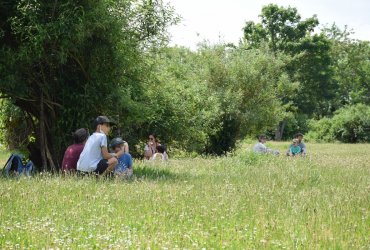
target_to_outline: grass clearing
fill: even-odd
[[[99,180],[93,178],[61,177],[41,175],[28,179],[0,179],[0,249],[26,248],[30,249],[49,248],[108,248],[117,249],[128,248],[215,249],[224,248],[239,249],[269,248],[277,249],[306,248],[370,249],[370,144],[353,145],[343,144],[307,144],[309,152],[308,157],[294,159],[282,156],[256,155],[250,153],[251,145],[244,145],[229,157],[184,159],[172,160],[166,165],[135,162],[134,170],[135,178],[129,181]],[[289,143],[271,143],[271,147],[284,151]],[[6,163],[7,152],[0,152],[0,162]]]

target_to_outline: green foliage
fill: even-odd
[[[284,67],[288,58],[277,59],[266,51],[257,49],[247,50],[243,47],[239,48],[229,48],[223,45],[211,46],[203,44],[196,53],[184,48],[169,48],[161,50],[151,61],[153,75],[151,76],[152,82],[146,86],[149,102],[152,112],[146,124],[146,130],[156,132],[165,142],[170,141],[172,145],[191,151],[195,151],[199,153],[224,154],[234,148],[237,140],[251,134],[263,131],[274,126],[284,113],[286,107],[281,106],[281,100],[298,87],[297,83],[292,83],[289,78],[284,72]]]
[[[324,29],[325,34],[329,37],[333,45],[331,48],[330,55],[333,61],[332,69],[334,73],[333,79],[337,84],[338,87],[336,93],[336,102],[335,104],[338,109],[344,105],[350,105],[359,103],[370,104],[370,45],[369,41],[360,41],[351,39],[347,36],[351,34],[345,26],[345,30],[341,30],[336,26],[334,25],[329,28]]]
[[[358,105],[347,106],[342,108],[335,112],[335,115],[331,118],[324,118],[317,121],[313,120],[309,123],[310,131],[307,136],[309,138],[318,140],[329,141],[337,140],[343,142],[351,143],[364,142],[370,142],[370,106],[362,104],[356,104]]]
[[[304,134],[308,132],[308,124],[307,124],[309,120],[308,115],[300,113],[294,113],[296,114],[291,113],[291,115],[286,117],[286,126],[285,126],[283,139],[287,140],[291,140],[297,132],[299,132]]]
[[[207,63],[209,68],[209,91],[215,93],[221,106],[219,119],[219,124],[223,124],[220,130],[210,138],[210,143],[207,149],[208,153],[214,153],[219,154],[224,153],[234,148],[237,139],[243,138],[247,135],[259,133],[273,127],[284,115],[285,109],[282,105],[281,100],[292,90],[298,86],[294,83],[293,84],[284,72],[287,59],[283,57],[277,59],[271,54],[261,49],[251,50],[247,50],[243,47],[235,49],[225,49],[221,47],[216,47],[211,50],[206,48],[200,51],[210,59]]]
[[[57,166],[69,141],[69,134],[79,127],[90,127],[90,122],[97,116],[103,114],[110,116],[123,117],[136,126],[143,120],[141,115],[146,108],[140,105],[143,98],[143,85],[146,69],[143,58],[145,51],[153,48],[162,41],[165,36],[162,32],[165,27],[174,21],[172,9],[160,1],[113,1],[105,0],[93,1],[89,0],[79,1],[49,1],[35,0],[31,1],[19,0],[0,5],[0,33],[0,92],[29,116],[23,118],[36,120],[35,131],[41,159],[47,157],[48,163],[44,161],[42,168],[53,167],[53,161]]]
[[[248,45],[254,47],[260,47],[262,42],[267,42],[272,51],[283,51],[290,52],[299,44],[300,40],[306,37],[311,31],[312,33],[314,29],[319,23],[317,17],[315,16],[302,21],[300,16],[296,8],[288,7],[280,7],[274,4],[270,4],[263,7],[260,15],[261,23],[247,22],[244,28],[244,37]]]
[[[300,82],[300,88],[294,93],[284,98],[283,103],[286,104],[292,103],[293,105],[289,111],[297,117],[292,120],[290,114],[281,120],[276,138],[278,140],[286,125],[290,121],[294,121],[299,120],[299,116],[306,115],[310,116],[331,114],[332,110],[332,101],[335,95],[336,85],[332,80],[331,59],[330,55],[331,41],[324,35],[312,34],[319,23],[317,17],[315,16],[302,20],[296,8],[288,7],[280,7],[274,4],[270,4],[263,7],[260,16],[261,22],[256,24],[252,22],[247,22],[244,29],[244,42],[248,47],[259,48],[266,43],[275,56],[279,57],[278,52],[292,56],[292,60],[286,66],[286,72],[292,81]],[[291,129],[296,131],[300,129],[296,127]],[[288,125],[292,128],[292,123]]]
[[[13,105],[8,101],[4,100],[0,100],[0,144],[5,145],[8,149],[12,150],[17,149],[23,149],[26,147],[28,140],[28,135],[32,132],[31,127],[23,117],[24,116],[21,110]]]

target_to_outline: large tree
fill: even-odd
[[[302,20],[296,8],[288,7],[280,7],[274,4],[270,4],[262,8],[261,19],[261,23],[247,22],[244,28],[244,41],[250,47],[260,47],[266,44],[277,56],[277,52],[287,53],[294,58],[286,68],[292,80],[300,82],[300,89],[296,95],[285,100],[285,103],[293,102],[297,109],[297,114],[318,115],[323,115],[330,112],[330,101],[334,96],[333,91],[335,88],[331,79],[331,74],[330,41],[326,36],[312,33],[319,23],[317,17],[315,16]],[[276,131],[275,139],[281,139],[286,121],[283,120],[279,125]]]
[[[158,1],[133,0],[129,1],[119,0],[114,1],[104,0],[93,1],[89,0],[76,1],[72,0],[55,1],[39,0],[5,0],[0,3],[0,92],[2,98],[7,98],[24,112],[25,116],[33,124],[38,150],[33,150],[41,155],[40,170],[52,169],[57,170],[63,151],[68,140],[68,134],[76,128],[89,126],[91,119],[101,114],[129,116],[129,108],[138,103],[141,95],[144,72],[141,56],[150,46],[160,43],[165,27],[173,21],[172,10]]]
[[[333,63],[332,67],[333,71],[333,80],[337,83],[338,87],[336,91],[336,98],[335,108],[340,108],[344,105],[351,105],[359,103],[370,104],[370,42],[351,39],[350,36],[353,32],[349,30],[346,27],[342,30],[334,24],[332,26],[324,28],[323,31],[330,40],[332,44],[330,53]]]

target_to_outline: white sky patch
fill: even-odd
[[[351,38],[363,40],[370,40],[370,0],[264,0],[171,0],[164,0],[175,7],[177,13],[183,18],[181,23],[176,26],[170,28],[170,33],[172,37],[170,45],[177,45],[189,47],[195,50],[197,43],[207,40],[211,43],[226,42],[238,43],[243,34],[242,29],[246,21],[250,21],[259,22],[260,20],[258,16],[261,12],[262,7],[270,3],[286,7],[296,7],[303,20],[316,14],[317,15],[321,25],[326,24],[330,25],[335,22],[342,29],[346,25],[356,33]]]

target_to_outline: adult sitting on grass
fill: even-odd
[[[154,154],[158,152],[156,147],[161,145],[158,139],[154,133],[151,133],[148,138],[148,142],[145,146],[144,151],[144,158],[148,160],[150,160]]]
[[[258,136],[258,143],[255,144],[253,148],[253,151],[257,153],[269,153],[277,155],[279,154],[279,151],[268,148],[265,144],[267,140],[267,139],[266,135],[262,135],[264,134]]]
[[[77,162],[83,149],[87,139],[89,136],[88,130],[84,128],[81,128],[76,130],[73,134],[74,144],[70,145],[66,150],[63,158],[62,165],[62,171],[65,173],[70,172],[68,173],[73,173],[76,171],[77,167]]]
[[[293,157],[296,156],[301,155],[302,150],[300,146],[299,145],[299,140],[295,138],[292,142],[293,142],[289,149],[289,156]]]
[[[83,173],[94,173],[98,175],[105,175],[114,170],[118,162],[116,154],[111,154],[108,152],[107,139],[107,135],[109,132],[113,123],[105,116],[100,116],[95,119],[94,123],[95,127],[95,131],[88,139],[77,163],[77,170]]]
[[[133,174],[133,164],[132,157],[128,152],[128,144],[121,138],[114,138],[111,142],[111,148],[118,158],[118,163],[116,167],[115,166],[114,174],[118,177],[131,177]]]

